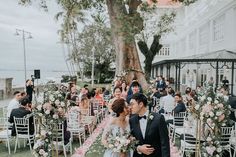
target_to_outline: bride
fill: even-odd
[[[122,135],[123,135],[128,132],[129,133],[130,133],[130,129],[128,117],[127,115],[129,115],[129,110],[127,106],[127,104],[124,99],[121,98],[114,101],[111,108],[115,114],[117,116],[112,118],[104,131],[102,137],[102,144],[108,149],[106,149],[103,157],[131,157],[131,151],[128,150],[128,151],[124,153],[116,151],[113,150],[117,148],[117,146],[113,149],[110,147],[109,138],[115,137],[112,139],[116,139],[116,137],[119,133]]]

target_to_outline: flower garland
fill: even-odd
[[[220,143],[221,131],[221,127],[222,127],[226,126],[229,121],[228,117],[229,117],[230,112],[231,108],[229,104],[227,102],[227,97],[222,95],[221,93],[215,93],[212,86],[206,85],[206,86],[198,95],[199,102],[192,108],[189,110],[193,113],[204,123],[202,132],[204,136],[206,143],[205,141],[202,145],[202,150],[203,156],[208,157],[218,157],[222,156],[222,149]]]
[[[44,90],[44,97],[43,102],[40,103],[42,104],[37,105],[33,112],[40,125],[40,128],[38,128],[36,136],[36,142],[33,148],[33,155],[37,157],[43,157],[52,156],[52,151],[54,144],[51,142],[53,142],[52,138],[52,132],[55,128],[54,127],[58,124],[64,121],[65,119],[63,115],[66,112],[67,108],[65,97],[65,93],[59,91],[56,84],[49,83],[45,85]]]

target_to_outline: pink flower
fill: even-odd
[[[202,112],[204,113],[208,113],[212,111],[213,107],[210,105],[207,104],[203,106]]]
[[[224,107],[225,106],[221,103],[217,105],[219,108],[223,109]]]
[[[215,147],[206,147],[206,150],[209,155],[212,156],[216,149]]]

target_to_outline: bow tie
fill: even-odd
[[[148,117],[145,115],[143,116],[138,116],[138,119],[141,120],[142,118],[146,119]]]

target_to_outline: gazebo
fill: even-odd
[[[180,83],[181,69],[183,69],[187,64],[192,65],[196,64],[196,67],[200,67],[199,65],[207,64],[211,66],[215,71],[215,79],[216,77],[215,84],[217,88],[219,84],[219,70],[222,69],[230,69],[231,71],[231,79],[228,81],[230,82],[229,86],[231,95],[235,94],[234,93],[234,74],[236,58],[236,53],[231,51],[225,50],[221,50],[219,51],[218,51],[207,53],[200,54],[182,58],[174,59],[163,60],[155,63],[152,66],[152,76],[155,77],[155,75],[154,74],[163,76],[163,72],[165,68],[166,70],[166,78],[170,80],[171,67],[175,69],[175,79],[174,77],[175,90],[180,90]],[[172,72],[174,72],[173,69]]]

